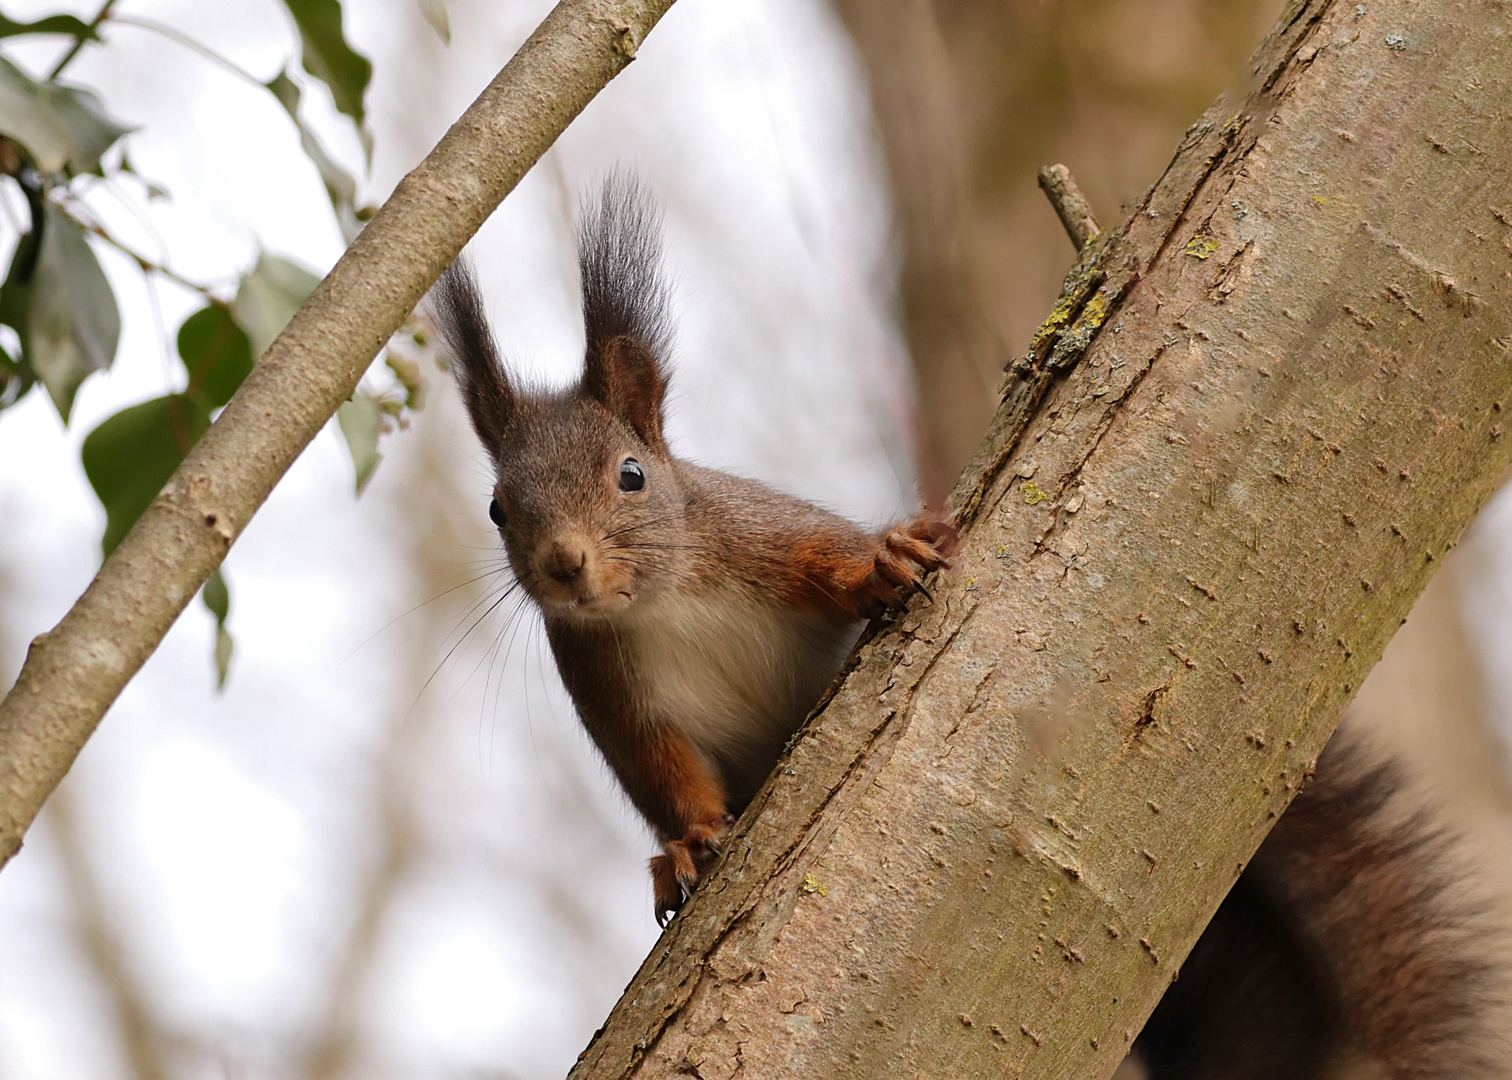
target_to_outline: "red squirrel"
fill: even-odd
[[[838,670],[864,622],[923,586],[922,574],[945,566],[954,530],[928,513],[878,536],[844,518],[758,483],[673,457],[663,434],[671,324],[656,212],[632,181],[616,176],[581,223],[578,252],[587,347],[583,376],[560,392],[529,391],[507,372],[498,356],[475,282],[461,259],[444,274],[431,293],[431,314],[479,437],[498,473],[488,513],[501,534],[513,574],[540,609],[556,664],[584,727],[664,848],[650,863],[656,919],[663,927],[688,897],[734,821],[766,778],[786,743]]]
[[[664,847],[651,861],[657,921],[663,926],[687,899],[731,826],[838,669],[864,621],[924,587],[923,575],[946,566],[955,531],[928,513],[881,535],[761,484],[674,458],[662,430],[671,322],[655,212],[631,181],[613,179],[580,225],[579,255],[587,349],[581,381],[557,393],[526,390],[501,364],[474,280],[459,260],[432,293],[432,315],[477,433],[498,475],[489,508],[516,578],[540,608],[559,671],[588,733]],[[1266,841],[1212,920],[1134,1046],[1129,1065],[1151,1080],[1307,1080],[1333,1077],[1455,1080],[1496,1075],[1496,1023],[1507,987],[1488,956],[1503,932],[1463,901],[1465,872],[1446,856],[1451,841],[1426,818],[1384,812],[1400,787],[1391,767],[1370,766],[1346,738],[1321,757],[1317,775]]]

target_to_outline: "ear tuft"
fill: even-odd
[[[428,299],[429,314],[460,389],[474,428],[487,451],[495,457],[515,411],[515,395],[499,356],[497,347],[487,322],[485,308],[472,270],[464,256],[459,256],[433,286]]]
[[[579,224],[578,251],[586,341],[583,392],[624,420],[651,450],[667,454],[662,427],[662,410],[667,384],[666,360],[671,344],[670,289],[661,266],[661,224],[656,208],[633,176],[615,171],[605,180],[596,205],[589,205]]]

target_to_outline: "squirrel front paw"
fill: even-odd
[[[697,885],[700,874],[708,868],[721,852],[720,844],[734,823],[733,817],[727,814],[711,822],[695,823],[687,828],[682,838],[664,844],[663,853],[652,858],[649,865],[653,883],[655,918],[662,929],[690,897]]]
[[[856,612],[864,618],[873,618],[902,603],[915,591],[931,596],[923,583],[923,574],[949,565],[948,557],[955,547],[958,535],[955,527],[926,511],[906,524],[894,528],[885,535],[883,544],[874,557],[874,565],[852,598]]]

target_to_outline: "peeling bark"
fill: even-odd
[[[1504,411],[1512,383],[1512,69],[1512,12],[1491,0],[1375,0],[1367,6],[1298,0],[1256,55],[1257,90],[1239,111],[1220,102],[1193,129],[1127,224],[1087,245],[1028,355],[1010,368],[989,438],[951,496],[966,532],[956,568],[898,618],[876,629],[731,836],[725,856],[659,943],[571,1075],[579,1080],[636,1077],[1110,1076],[1217,905],[1295,792],[1369,669],[1509,460]]]

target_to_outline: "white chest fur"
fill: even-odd
[[[749,595],[733,589],[694,597],[682,596],[655,601],[626,618],[620,627],[638,687],[657,719],[676,728],[702,752],[734,764],[759,754],[768,768],[773,745],[780,747],[824,691],[857,636],[859,625],[837,625],[825,617],[756,601]]]

